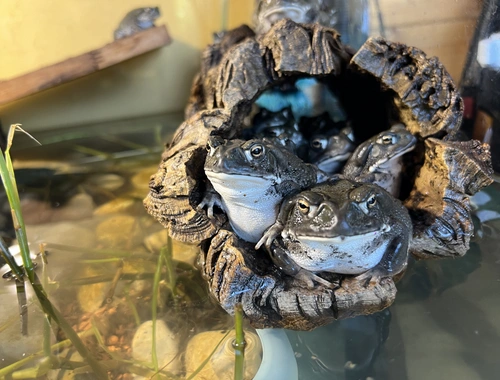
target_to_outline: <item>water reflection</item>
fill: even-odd
[[[317,329],[311,332],[288,332],[289,339],[295,352],[299,368],[299,379],[346,379],[350,380],[372,378],[389,379],[389,369],[387,365],[387,353],[384,349],[384,344],[388,339],[392,316],[389,309],[378,313],[339,321]],[[406,377],[398,377],[403,380]]]

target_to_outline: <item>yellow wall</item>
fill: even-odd
[[[0,80],[4,80],[100,47],[112,40],[113,31],[127,12],[137,7],[158,6],[163,14],[156,24],[166,24],[174,42],[166,47],[72,82],[1,107],[0,118],[5,126],[19,121],[29,130],[78,124],[182,110],[186,102],[192,79],[199,66],[201,49],[211,42],[213,32],[221,29],[222,4],[225,0],[0,0]],[[463,63],[481,4],[480,0],[379,0],[377,4],[385,25],[387,38],[419,47],[430,55],[438,55],[457,81],[460,77]],[[226,0],[229,5],[229,29],[244,23],[250,23],[254,0]],[[371,18],[374,34],[377,30],[378,15],[373,8]]]
[[[53,127],[182,110],[187,99],[192,78],[199,65],[200,50],[212,41],[212,32],[219,30],[222,24],[222,0],[0,0],[0,44],[2,51],[0,62],[0,80],[8,79],[102,46],[112,40],[113,31],[127,12],[134,8],[148,6],[159,6],[162,14],[156,25],[166,24],[174,42],[166,47],[72,82],[9,104],[0,108],[0,118],[5,125],[16,122],[23,123],[28,130]],[[253,4],[251,0],[229,0],[229,28],[250,22]]]

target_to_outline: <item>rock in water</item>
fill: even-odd
[[[179,350],[179,343],[175,334],[167,326],[165,322],[161,320],[156,320],[156,352],[158,360],[158,367],[173,373],[177,373],[181,367],[181,363],[178,356]],[[132,345],[132,357],[136,360],[147,363],[152,363],[152,353],[153,321],[149,320],[139,326],[133,338]]]
[[[235,338],[235,331],[230,332],[224,339],[227,331],[209,331],[198,334],[191,338],[187,346],[185,357],[186,375],[188,376],[192,374],[214,349],[218,346],[214,353],[207,364],[203,368],[193,379],[214,380],[230,380],[234,379],[234,363],[235,353],[232,344]],[[252,379],[258,371],[261,362],[262,348],[260,340],[256,334],[247,330],[245,333],[245,343],[246,341],[244,364],[245,369],[244,374],[244,379]]]

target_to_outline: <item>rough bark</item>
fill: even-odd
[[[382,38],[370,38],[359,50],[351,60],[351,65],[378,78],[385,87],[395,92],[394,100],[400,119],[413,134],[417,134],[423,137],[436,136],[441,137],[458,129],[461,122],[463,110],[463,102],[456,88],[450,75],[436,57],[427,58],[424,52],[416,48],[397,43],[387,41]]]
[[[210,221],[204,212],[198,211],[196,207],[203,198],[207,180],[203,168],[206,155],[206,144],[211,133],[218,128],[229,122],[229,117],[219,110],[214,111],[202,111],[181,125],[174,135],[172,142],[163,155],[157,173],[152,176],[149,183],[150,191],[144,201],[144,205],[147,211],[169,230],[172,237],[183,242],[198,243],[213,236],[226,219],[221,215],[217,215],[218,219]]]
[[[322,75],[339,75],[345,67],[351,56],[340,42],[340,35],[333,29],[325,28],[316,24],[297,24],[290,20],[286,19],[277,23],[260,39],[262,55],[267,57],[267,63],[272,59],[272,64],[268,66],[278,77],[288,76],[301,73],[315,76]]]
[[[445,256],[463,256],[469,248],[469,243],[473,233],[473,225],[470,213],[470,196],[491,183],[493,171],[491,164],[489,145],[473,140],[464,142],[458,141],[445,141],[429,137],[425,142],[425,156],[424,163],[418,174],[409,198],[405,202],[405,206],[409,209],[414,225],[414,235],[412,245],[412,251],[417,257],[424,258]]]
[[[194,79],[191,89],[190,97],[185,112],[185,118],[188,119],[201,110],[214,107],[213,100],[213,90],[215,86],[218,68],[222,58],[226,53],[230,49],[235,45],[248,38],[254,38],[255,34],[246,24],[239,27],[223,33],[218,37],[215,43],[210,45],[202,52],[201,67],[200,71]],[[213,104],[207,104],[207,96]]]

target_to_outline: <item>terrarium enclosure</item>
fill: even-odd
[[[33,267],[24,270],[35,278],[33,287],[2,261],[0,303],[0,378],[154,378],[205,379],[234,378],[279,379],[370,378],[399,379],[440,378],[496,379],[499,368],[500,327],[498,321],[500,213],[499,187],[489,161],[498,170],[496,119],[495,22],[494,1],[462,0],[418,1],[376,0],[296,2],[325,5],[334,11],[328,25],[283,20],[262,31],[255,24],[258,1],[181,1],[35,2],[23,0],[0,3],[0,39],[5,58],[0,65],[0,119],[5,138],[0,140],[3,156],[11,155]],[[273,228],[248,236],[213,197],[212,171],[221,152],[240,149],[246,140],[260,139],[256,125],[290,126],[299,112],[295,103],[276,112],[259,110],[262,94],[274,94],[303,86],[304,92],[327,88],[334,111],[304,118],[297,128],[311,147],[316,127],[346,141],[349,154],[375,151],[373,140],[387,141],[386,131],[409,144],[388,180],[372,173],[385,164],[363,165],[347,158],[326,180],[318,160],[303,146],[290,152],[291,143],[278,148],[274,139],[257,142],[290,162],[290,174],[301,188],[282,186],[288,203],[279,208]],[[316,267],[306,277],[295,261],[302,251],[297,224],[305,221],[289,217],[311,212],[317,198],[345,203],[350,226],[377,226],[369,235],[382,258],[362,262],[372,268],[362,273],[336,273],[314,259],[301,264]],[[21,266],[18,220],[14,221],[5,195],[0,212],[1,242]],[[115,40],[130,10],[150,6],[145,29]],[[7,150],[9,126],[17,123],[41,143],[18,131]],[[371,220],[362,208],[375,207],[381,216]],[[286,7],[289,1],[261,1],[263,9],[271,3]],[[353,205],[363,197],[364,207]]]

